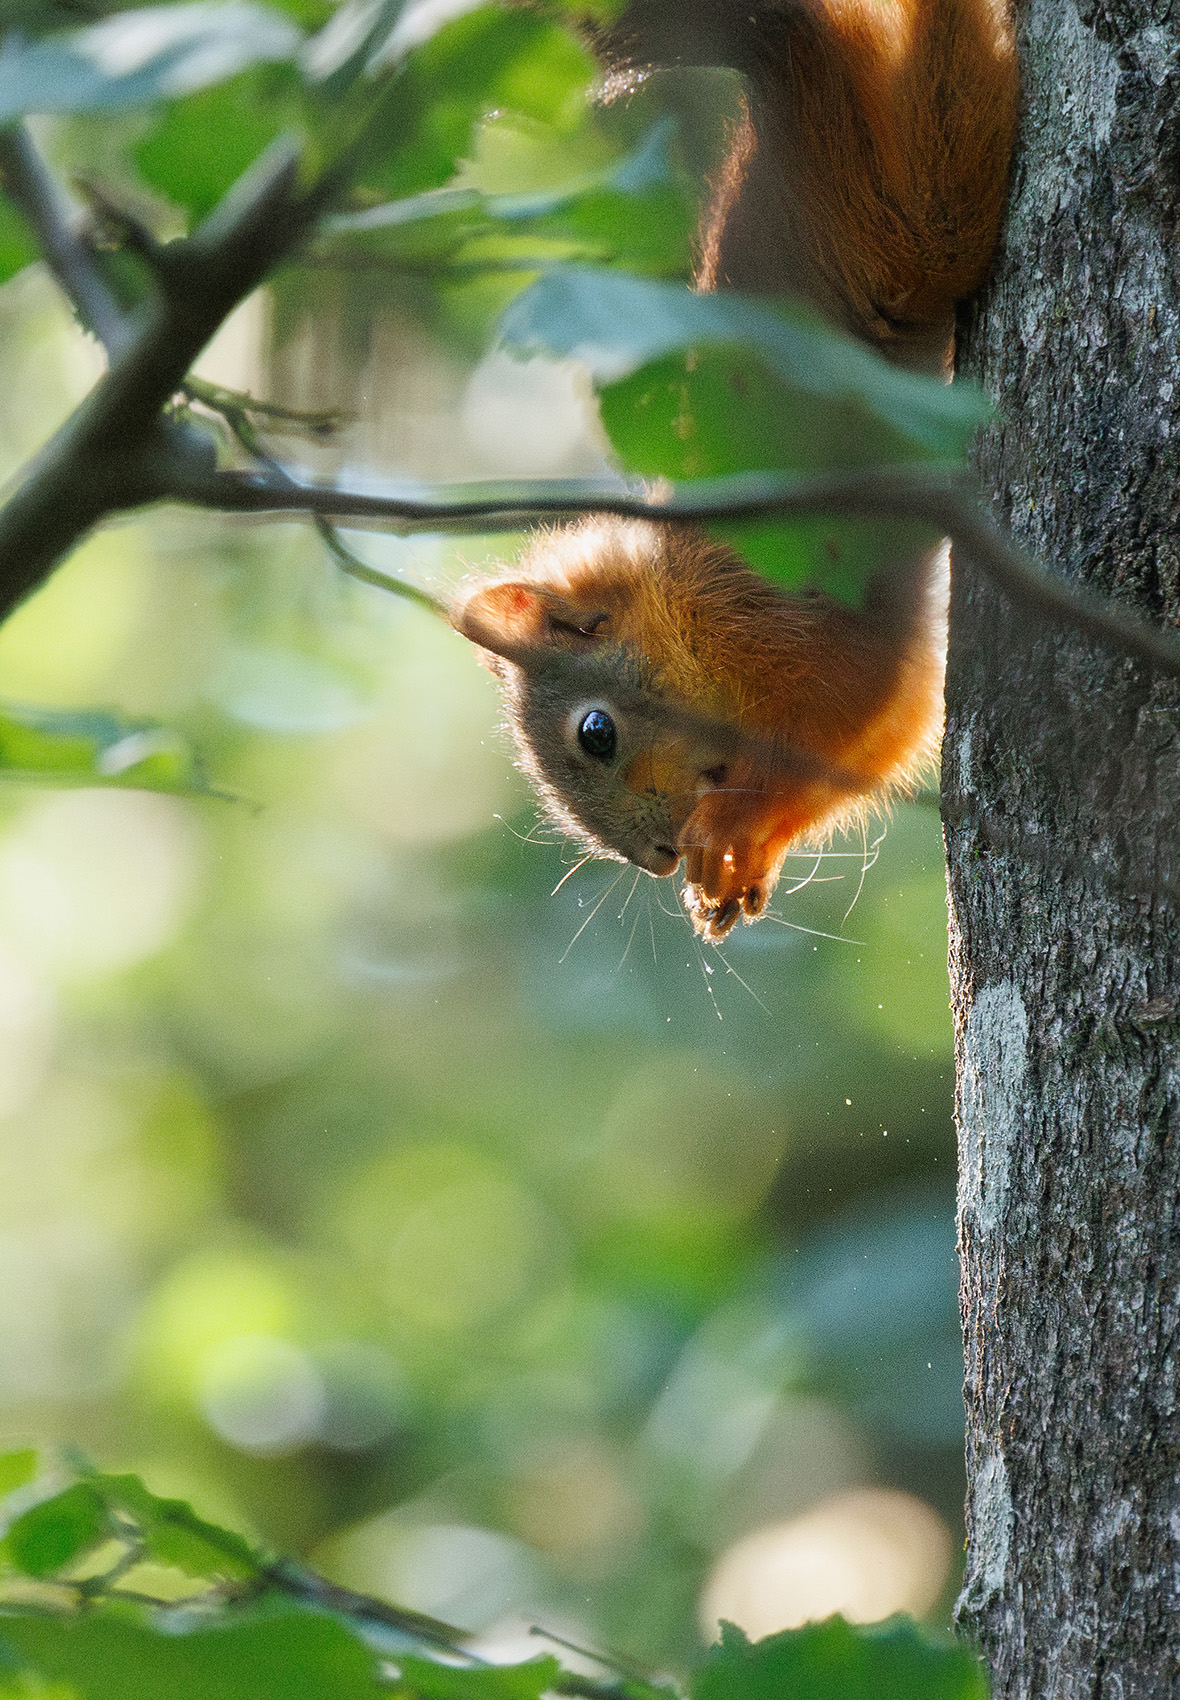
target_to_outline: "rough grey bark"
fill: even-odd
[[[1000,1697],[1135,1699],[1180,1694],[1180,694],[1136,663],[1013,611],[959,565],[953,604],[944,777],[959,1078],[961,1229],[969,1443],[969,1551],[959,1620],[982,1639]],[[1026,115],[1005,253],[968,345],[969,361],[1002,410],[979,455],[998,513],[1049,565],[1174,625],[1180,618],[1180,244],[1180,8],[1171,0],[1028,0],[1021,23]]]

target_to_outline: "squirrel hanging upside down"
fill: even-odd
[[[873,577],[859,609],[816,591],[782,594],[727,549],[691,526],[596,518],[540,535],[510,576],[474,587],[455,605],[454,626],[483,649],[501,680],[520,757],[554,822],[593,850],[666,877],[685,862],[685,902],[697,933],[713,942],[763,912],[789,849],[821,840],[865,805],[905,786],[933,758],[940,730],[945,614],[945,548],[897,557]],[[686,25],[662,0],[635,0],[605,46],[614,62],[727,62],[749,77],[750,104],[717,180],[701,228],[697,287],[753,290],[802,298],[897,365],[950,375],[956,303],[977,289],[991,261],[1005,198],[1018,95],[1014,45],[1004,0],[713,0]]]

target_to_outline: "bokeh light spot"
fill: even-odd
[[[720,1620],[734,1622],[753,1639],[839,1612],[852,1621],[873,1622],[903,1610],[920,1617],[932,1610],[947,1580],[952,1554],[951,1534],[935,1511],[912,1495],[885,1489],[860,1489],[829,1498],[802,1517],[757,1530],[736,1542],[721,1556],[706,1584],[700,1604],[700,1625],[707,1641],[715,1638]]]
[[[354,1254],[370,1265],[391,1312],[412,1331],[424,1336],[473,1328],[526,1295],[545,1258],[546,1222],[535,1202],[479,1150],[459,1144],[431,1143],[412,1146],[365,1168],[347,1187],[335,1211],[336,1228]]]
[[[272,1454],[291,1450],[317,1437],[328,1404],[324,1381],[309,1353],[287,1341],[266,1336],[248,1335],[229,1340],[206,1356],[200,1374],[200,1406],[210,1426],[226,1441],[244,1451]]]
[[[16,952],[35,967],[64,981],[84,979],[130,966],[160,951],[176,931],[194,871],[194,823],[178,800],[146,793],[93,790],[51,795],[28,808],[0,847],[0,928]]]

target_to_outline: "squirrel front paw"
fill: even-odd
[[[755,921],[764,911],[777,881],[777,869],[767,865],[764,852],[751,847],[743,848],[731,844],[722,848],[694,846],[686,851],[683,899],[696,935],[714,944],[727,936],[739,918],[747,922]]]

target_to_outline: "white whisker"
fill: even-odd
[[[715,950],[725,967],[727,972],[733,976],[748,994],[758,1005],[769,1018],[772,1012],[759,996],[737,972],[722,952],[719,946],[714,946]]]
[[[796,931],[829,940],[863,947],[867,945],[867,941],[849,938],[844,935],[837,935],[789,921],[778,915],[766,911],[760,919],[773,922]]]
[[[631,949],[642,913],[641,909],[637,907],[630,935],[629,935],[626,947],[617,965],[616,972],[620,972],[626,961]]]
[[[626,910],[635,894],[644,870],[637,868],[634,880],[622,907],[619,913],[618,919],[621,925],[625,916]]]
[[[705,961],[703,949],[697,936],[693,932],[692,937],[700,961],[704,983],[718,1019],[722,1021],[723,1017],[712,986],[710,978],[712,971],[711,966]]]
[[[859,900],[867,873],[879,857],[880,846],[886,835],[887,828],[883,826],[881,831],[870,847],[868,843],[863,820],[861,824],[862,836],[862,864],[856,892],[841,921],[846,921]]]
[[[625,866],[603,893],[596,904],[577,931],[559,960],[559,965],[564,964],[577,941],[624,876]]]
[[[590,861],[594,858],[594,852],[589,852],[568,869],[555,886],[550,895],[555,896],[562,888],[566,882]]]
[[[528,833],[523,834],[516,830],[506,818],[501,815],[497,814],[492,817],[502,825],[516,838],[522,843],[533,844],[552,844],[560,842],[560,835],[555,833],[548,837],[534,837],[543,824],[540,819],[536,820]]]

